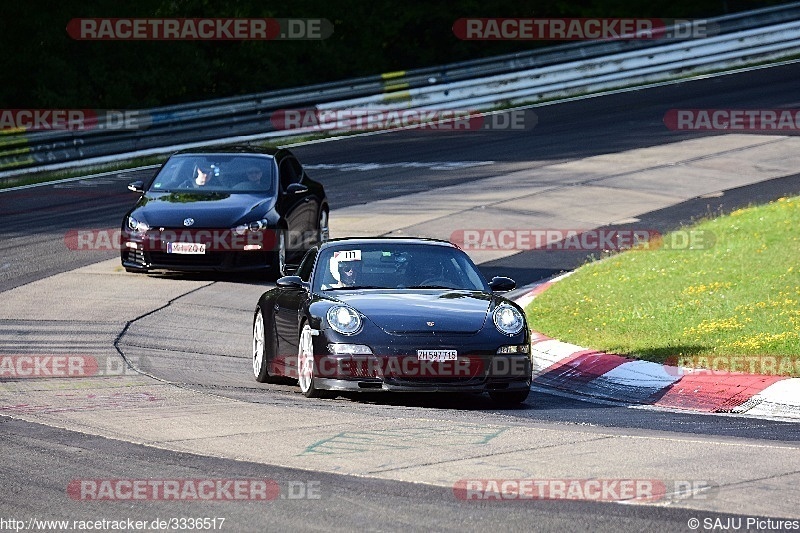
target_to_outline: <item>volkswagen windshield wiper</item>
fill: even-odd
[[[390,287],[374,286],[359,285],[357,286],[351,286],[333,287],[323,290],[349,290],[370,289],[387,289]]]

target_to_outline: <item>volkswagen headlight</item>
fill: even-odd
[[[127,226],[130,231],[137,233],[144,233],[150,229],[150,228],[146,223],[139,221],[130,215],[127,219]]]
[[[261,220],[239,225],[233,228],[234,233],[238,235],[243,235],[248,232],[254,232],[267,229],[269,226],[269,221],[266,219],[261,219]]]
[[[356,311],[349,307],[341,305],[337,305],[332,307],[327,311],[326,318],[332,329],[344,335],[352,335],[360,331],[362,324],[361,318]]]
[[[524,317],[516,308],[504,303],[498,306],[493,313],[493,320],[496,327],[500,332],[509,335],[516,335],[524,328]]]

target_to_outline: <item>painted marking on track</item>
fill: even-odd
[[[5,412],[41,414],[42,413],[77,412],[93,410],[109,410],[140,407],[148,405],[154,406],[165,399],[148,392],[127,392],[125,393],[103,394],[92,393],[88,394],[64,394],[56,395],[64,399],[57,403],[35,404],[24,403],[7,405],[0,405],[0,414]]]
[[[137,380],[133,380],[129,377],[104,376],[101,378],[82,378],[79,380],[49,380],[45,379],[36,381],[35,388],[36,392],[47,391],[74,391],[82,389],[115,388],[127,388],[142,387],[152,385],[151,381],[145,379]],[[19,395],[30,392],[29,384],[20,380],[14,381],[8,381],[0,380],[0,392],[4,392]],[[0,410],[4,407],[0,405]]]
[[[0,188],[0,194],[35,188],[46,187],[63,184],[92,179],[96,179],[112,175],[119,180],[128,179],[132,177],[128,174],[134,174],[141,171],[153,170],[159,168],[159,164],[145,166],[122,170],[116,170],[92,175],[67,178],[53,181],[46,181],[38,183],[17,186],[5,188]],[[49,170],[46,168],[41,168],[38,170]]]
[[[313,164],[303,165],[307,169],[317,169],[347,171],[359,171],[363,172],[368,171],[382,170],[394,168],[426,168],[432,170],[440,170],[444,171],[457,170],[468,168],[493,165],[495,161],[441,161],[439,162],[407,162],[385,163],[351,163],[329,164]]]
[[[470,445],[484,445],[508,429],[507,427],[492,427],[459,425],[445,430],[440,426],[422,427],[391,430],[357,431],[343,432],[309,445],[300,455],[314,454],[323,455],[362,453],[367,451],[386,450],[399,450],[430,447]]]
[[[61,189],[82,188],[94,188],[103,185],[113,184],[119,181],[123,177],[121,176],[116,179],[112,179],[104,178],[88,180],[81,180],[73,182],[53,185],[53,188]]]

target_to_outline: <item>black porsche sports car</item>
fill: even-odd
[[[335,396],[337,391],[352,391],[487,392],[496,401],[516,404],[528,398],[531,382],[530,335],[522,308],[498,294],[515,288],[514,280],[497,276],[488,283],[465,252],[448,242],[424,239],[335,239],[312,248],[304,257],[295,275],[277,279],[277,287],[261,295],[255,310],[253,329],[253,370],[256,380],[263,383],[275,375],[296,378],[304,396]]]
[[[264,271],[274,279],[285,274],[287,262],[297,261],[311,246],[327,240],[329,210],[323,185],[310,179],[295,156],[287,149],[263,149],[246,146],[234,146],[203,151],[182,151],[171,156],[147,184],[140,181],[132,183],[127,188],[142,195],[122,221],[121,256],[122,265],[128,272],[145,272],[150,270],[205,271]]]

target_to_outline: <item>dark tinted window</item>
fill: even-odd
[[[296,274],[304,281],[309,281],[317,254],[317,249],[311,249],[306,253],[301,262],[299,266]]]
[[[298,161],[292,157],[287,157],[281,162],[280,167],[281,185],[284,190],[291,184],[301,181],[302,175],[302,170]]]
[[[341,245],[325,249],[319,256],[314,276],[314,290],[338,290],[357,287],[410,289],[441,288],[464,290],[490,291],[485,279],[465,253],[453,247],[429,244],[393,243],[373,244],[367,243],[359,245]]]
[[[154,178],[149,190],[154,192],[165,191],[174,191],[205,190],[219,192],[256,192],[268,194],[274,192],[273,162],[272,158],[249,155],[227,154],[208,154],[196,155],[186,154],[172,157]]]

